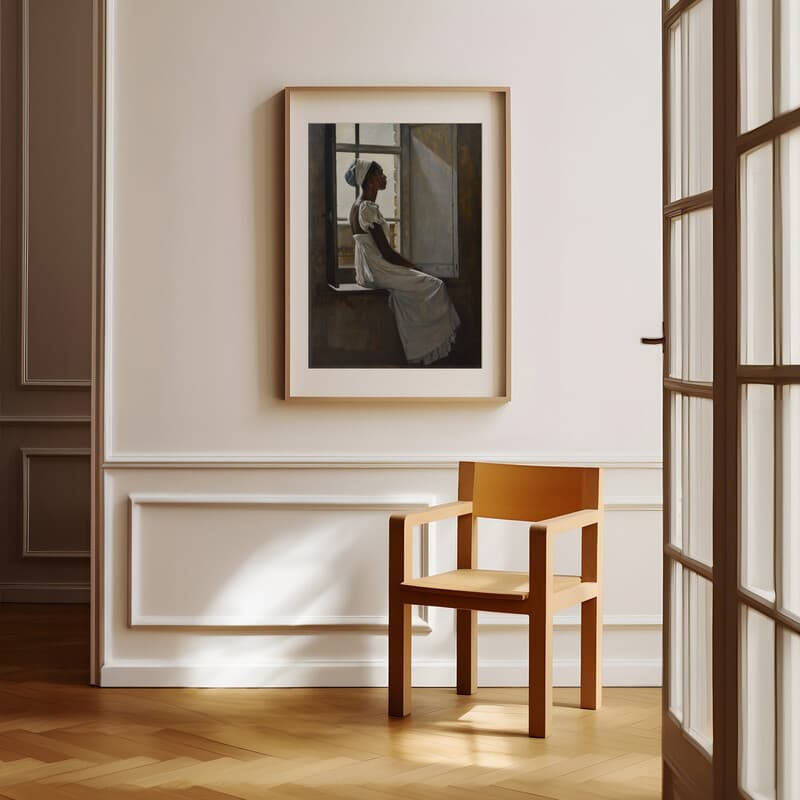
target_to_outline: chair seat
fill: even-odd
[[[456,593],[479,597],[490,597],[494,599],[522,600],[527,599],[530,593],[528,573],[474,569],[458,569],[452,571],[424,577],[404,580],[401,586],[433,593],[449,594]],[[582,583],[580,576],[564,575],[553,575],[553,588],[554,594],[574,588]]]

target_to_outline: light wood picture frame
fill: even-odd
[[[510,93],[509,87],[287,87],[285,91],[285,399],[290,400],[432,400],[502,402],[510,401]]]

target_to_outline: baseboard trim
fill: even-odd
[[[385,687],[387,683],[387,668],[384,660],[347,661],[343,660],[307,660],[254,665],[176,665],[148,662],[121,662],[104,666],[101,672],[101,687],[191,687],[240,688],[343,687]],[[610,687],[617,686],[653,687],[661,685],[661,659],[610,659],[603,663],[603,684]],[[528,680],[527,662],[522,660],[486,660],[478,664],[478,683],[483,686],[525,687]],[[413,685],[421,687],[455,686],[455,664],[453,660],[415,662],[412,672]],[[555,659],[552,679],[556,686],[579,686],[579,659]]]
[[[31,583],[0,583],[0,603],[90,603],[90,589],[88,584]]]

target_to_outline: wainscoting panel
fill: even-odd
[[[88,548],[90,501],[89,464],[89,426],[85,424],[1,420],[0,425],[0,479],[4,488],[0,495],[0,517],[5,522],[0,527],[0,602],[87,602],[89,598],[89,567]]]
[[[241,686],[386,685],[386,596],[388,517],[392,511],[449,501],[456,497],[457,465],[434,461],[359,463],[327,459],[323,462],[180,465],[163,464],[105,466],[105,624],[106,656],[102,671],[102,685]],[[604,671],[606,685],[657,685],[660,681],[660,469],[648,465],[619,465],[607,468],[606,563],[607,590]],[[523,685],[527,679],[527,629],[519,616],[479,615],[479,682],[483,685]],[[413,680],[418,685],[453,685],[455,678],[454,613],[448,609],[414,609]],[[481,520],[479,528],[480,565],[525,569],[525,527]],[[440,571],[455,567],[455,525],[447,520],[417,533],[415,573]],[[576,610],[567,609],[556,619],[554,676],[557,684],[570,685],[577,682],[579,654]],[[558,568],[576,567],[577,534],[567,534],[559,545]]]
[[[413,510],[431,504],[431,497],[353,497],[151,494],[130,496],[129,608],[131,626],[300,628],[321,626],[365,628],[387,625],[386,570],[375,566],[387,564],[386,518],[389,513]],[[336,564],[339,578],[348,573],[354,580],[331,580],[331,564]],[[417,548],[427,545],[427,529],[421,533]],[[415,619],[419,630],[430,630],[423,619]]]
[[[0,485],[0,602],[87,602],[89,598],[89,561],[90,477],[89,473],[91,332],[91,164],[85,157],[91,153],[92,0],[56,4],[43,0],[5,0],[0,6],[0,240]]]
[[[67,4],[35,0],[22,0],[22,194],[22,229],[20,358],[22,386],[44,387],[89,387],[91,340],[92,178],[92,0],[72,0]]]
[[[54,558],[88,558],[90,554],[90,450],[85,448],[37,448],[21,450],[22,464],[23,537],[22,550],[24,557]]]

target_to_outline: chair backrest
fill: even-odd
[[[601,501],[600,469],[595,467],[563,467],[533,466],[472,462],[459,462],[458,500],[472,500],[474,517],[529,521],[533,522],[585,509],[597,509]]]

